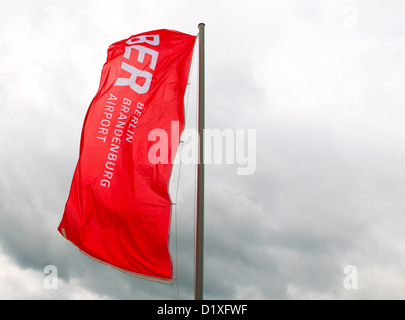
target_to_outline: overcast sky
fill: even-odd
[[[3,0],[0,6],[0,299],[177,299],[176,287],[140,280],[89,259],[57,232],[67,198],[78,155],[81,130],[86,111],[98,88],[101,70],[110,44],[141,32],[164,28],[197,35],[199,22],[206,23],[206,128],[256,130],[256,169],[253,175],[237,175],[238,165],[206,165],[205,279],[204,298],[209,299],[405,299],[405,289],[405,2],[398,0],[377,1],[373,0],[203,1],[101,1]],[[178,203],[178,271],[180,299],[193,299],[193,245],[194,167],[182,166]],[[58,289],[47,289],[43,286],[46,265],[56,266],[58,273]],[[357,289],[345,289],[345,268],[351,265],[357,269]],[[187,127],[193,127],[197,83],[192,79]],[[175,258],[172,232],[171,251]]]

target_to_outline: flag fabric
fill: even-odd
[[[108,49],[106,62],[103,66],[99,88],[88,109],[82,131],[79,157],[62,219],[58,228],[59,232],[89,256],[133,275],[161,282],[172,283],[172,264],[169,248],[171,202],[168,187],[174,157],[184,125],[184,100],[192,54],[196,37],[176,31],[162,29],[139,34],[113,44]],[[155,130],[167,133],[167,140],[166,152],[167,162],[158,150],[154,153],[149,152],[159,140]]]

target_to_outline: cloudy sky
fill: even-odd
[[[144,31],[166,28],[197,35],[199,22],[206,23],[206,128],[256,130],[255,172],[251,175],[237,175],[238,164],[213,164],[206,167],[205,282],[204,297],[208,299],[405,299],[405,41],[405,2],[398,0],[365,0],[177,1],[109,1],[5,0],[0,2],[0,277],[0,299],[177,299],[177,288],[134,278],[90,259],[82,254],[56,231],[62,216],[78,154],[81,130],[85,113],[98,88],[100,74],[109,44]],[[193,250],[194,166],[185,164],[181,170],[178,203],[178,286],[181,299],[193,299]],[[54,265],[58,272],[58,289],[46,289],[44,267]],[[196,81],[194,77],[190,90],[188,128],[195,126]],[[357,270],[357,289],[344,286],[353,270]],[[173,258],[175,254],[173,235],[170,242]]]

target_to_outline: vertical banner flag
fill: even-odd
[[[79,157],[62,220],[58,228],[59,232],[87,255],[136,276],[166,283],[172,283],[172,265],[169,249],[169,238],[171,203],[168,187],[174,157],[184,125],[184,96],[187,84],[195,36],[164,29],[139,34],[113,44],[108,49],[107,60],[103,67],[99,89],[88,109],[82,131]],[[151,159],[150,150],[159,138],[150,134],[154,129],[165,130],[168,141],[158,141],[167,144],[165,159],[162,154]]]

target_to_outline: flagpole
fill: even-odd
[[[195,300],[203,300],[203,273],[204,229],[204,133],[205,117],[204,113],[205,105],[205,64],[204,45],[205,37],[204,32],[205,24],[201,22],[198,26],[199,30],[199,99],[198,103],[199,109],[199,119],[198,123],[199,139],[199,161],[197,167],[197,206],[196,239],[196,244],[195,289]]]

